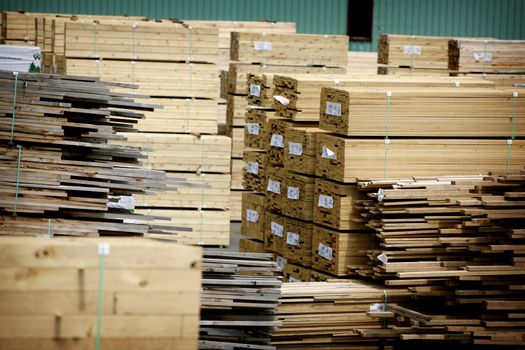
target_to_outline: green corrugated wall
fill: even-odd
[[[147,16],[151,18],[165,18],[170,17],[188,19],[232,20],[249,20],[268,19],[278,21],[296,21],[298,33],[346,34],[347,0],[0,0],[0,10],[20,10],[39,12],[54,12],[119,15],[123,14]],[[442,35],[494,37],[504,39],[525,39],[525,25],[522,20],[525,16],[525,0],[375,0],[373,30],[373,41],[363,43],[353,42],[350,46],[351,50],[375,51],[377,46],[377,37],[379,33],[394,33],[420,35]]]

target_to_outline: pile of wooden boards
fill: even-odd
[[[159,242],[144,239],[118,238],[60,238],[46,239],[30,237],[0,237],[0,270],[3,276],[1,286],[0,321],[3,326],[0,335],[0,342],[5,349],[94,349],[97,343],[103,349],[197,349],[199,325],[199,295],[201,284],[201,271],[202,255],[199,248]]]
[[[186,243],[217,246],[229,244],[229,196],[231,139],[218,135],[217,109],[219,82],[217,65],[218,51],[218,33],[216,28],[202,28],[182,24],[176,21],[118,23],[100,21],[96,23],[65,22],[65,43],[66,71],[70,74],[86,74],[100,77],[116,84],[114,91],[147,95],[153,97],[150,101],[164,106],[163,110],[146,113],[146,119],[137,124],[140,133],[128,135],[126,143],[148,151],[147,168],[165,170],[170,181],[187,184],[177,186],[177,191],[169,191],[150,197],[146,196],[134,197],[140,212],[151,215],[172,218],[168,226],[185,227],[184,231],[177,232],[177,239]],[[138,90],[129,88],[138,83]],[[156,219],[152,224],[161,224]]]
[[[386,302],[401,302],[407,299],[407,292],[403,289],[385,288],[380,285],[354,280],[343,281],[300,283],[285,283],[282,287],[281,303],[277,310],[277,317],[283,324],[272,338],[272,344],[276,345],[278,349],[325,349],[330,348],[374,350],[379,349],[393,349],[393,339],[384,343],[380,338],[371,334],[382,331],[386,324],[382,318],[369,318],[370,310],[376,315],[385,315],[374,310],[386,308]]]
[[[411,75],[471,75],[496,82],[497,86],[508,87],[525,83],[523,76],[525,69],[524,61],[525,55],[525,41],[515,40],[497,40],[493,38],[465,38],[430,36],[417,36],[390,34],[382,34],[379,39],[378,48],[378,63],[383,65],[378,67],[378,74]]]
[[[168,185],[165,172],[143,168],[147,158],[142,149],[125,144],[125,137],[117,131],[133,132],[136,121],[145,118],[141,111],[152,111],[155,106],[135,102],[125,94],[110,92],[110,85],[93,78],[0,71],[0,89],[3,97],[0,103],[0,143],[3,165],[0,171],[3,189],[0,202],[2,224],[0,230],[5,234],[42,235],[70,235],[93,236],[108,234],[147,235],[149,231],[165,236],[172,233],[167,227],[156,227],[147,221],[137,225],[137,220],[154,220],[151,215],[143,217],[134,211],[133,195],[151,194],[165,190]]]
[[[203,274],[201,300],[200,349],[250,349],[271,350],[276,348],[270,344],[271,336],[281,324],[275,315],[281,292],[281,279],[278,275],[280,270],[272,259],[271,254],[257,253],[241,253],[212,250],[205,250],[203,261]]]
[[[242,183],[241,175],[245,164],[242,159],[244,153],[255,149],[266,150],[262,145],[249,145],[248,137],[255,134],[247,135],[244,129],[245,121],[249,115],[259,118],[270,118],[274,116],[273,103],[273,74],[345,74],[348,58],[347,48],[348,38],[344,36],[304,35],[272,32],[238,31],[231,33],[231,61],[228,72],[223,75],[225,81],[221,85],[227,91],[222,91],[221,96],[227,99],[227,110],[226,123],[227,133],[232,139],[232,196],[232,201],[240,202],[240,198],[247,189]],[[232,220],[239,220],[242,218],[232,216]]]
[[[477,345],[520,345],[525,334],[523,309],[525,302],[523,291],[525,280],[524,220],[525,216],[525,170],[505,175],[422,178],[402,180],[359,181],[359,188],[367,193],[369,200],[363,202],[363,215],[368,221],[367,226],[374,230],[379,248],[368,252],[369,260],[367,268],[355,269],[360,275],[385,280],[386,286],[405,286],[417,299],[425,301],[415,309],[419,312],[404,314],[402,310],[392,312],[406,317],[412,321],[412,327],[402,331],[401,339],[412,340],[417,339],[469,341]]]

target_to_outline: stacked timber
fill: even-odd
[[[234,169],[233,166],[246,166],[239,159],[244,151],[267,150],[261,140],[266,137],[266,132],[259,132],[256,128],[264,129],[268,125],[266,121],[273,118],[275,114],[272,98],[273,94],[273,73],[296,73],[305,74],[320,73],[329,74],[346,72],[347,50],[347,45],[342,42],[348,38],[341,36],[297,35],[280,32],[263,31],[258,33],[254,30],[231,32],[231,61],[228,73],[228,80],[223,85],[228,87],[228,92],[224,94],[227,99],[227,134],[233,138],[232,161],[232,173],[240,173],[241,169]],[[248,43],[249,37],[260,37],[262,41],[255,41]],[[251,129],[244,128],[247,119]],[[305,55],[304,50],[310,51],[311,55]],[[234,186],[232,181],[232,189],[241,190]],[[325,45],[320,52],[320,45]],[[285,47],[286,55],[282,54]]]
[[[125,136],[116,131],[134,132],[135,121],[144,117],[142,110],[152,111],[156,106],[136,103],[126,95],[111,92],[109,85],[93,78],[21,73],[0,71],[2,96],[0,120],[3,129],[0,134],[3,163],[1,174],[3,189],[1,202],[2,220],[2,233],[7,234],[44,235],[70,235],[93,236],[112,234],[127,235],[145,235],[155,232],[161,236],[172,233],[168,227],[145,222],[137,224],[131,222],[154,220],[153,216],[140,217],[134,210],[132,195],[153,194],[166,188],[166,176],[164,172],[144,168],[147,157],[141,148],[126,145]]]
[[[201,283],[201,252],[198,248],[141,239],[111,238],[94,238],[90,239],[62,238],[45,239],[29,237],[0,237],[0,265],[4,275],[1,291],[2,298],[0,318],[3,330],[0,335],[2,347],[10,349],[62,349],[95,348],[97,343],[101,348],[122,349],[197,349],[199,325],[199,295]]]
[[[353,75],[376,75],[378,70],[378,52],[367,52],[353,51],[349,51],[348,56],[347,73]]]
[[[271,260],[271,254],[261,253],[241,253],[205,250],[203,261],[203,272],[201,304],[200,339],[200,349],[250,349],[271,350],[276,348],[271,343],[271,336],[281,324],[277,319],[275,315],[281,292],[281,278],[277,274],[280,270],[276,263]]]
[[[377,350],[381,344],[382,348],[393,349],[393,341],[381,342],[379,336],[364,336],[359,332],[373,332],[377,330],[381,331],[385,324],[382,318],[371,318],[367,316],[372,307],[384,307],[386,294],[389,302],[398,302],[406,300],[406,292],[402,289],[385,288],[381,286],[354,280],[342,282],[283,283],[282,290],[281,302],[277,310],[277,318],[283,323],[277,332],[273,334],[272,343],[280,349],[317,349],[336,348]]]
[[[114,91],[150,95],[152,102],[165,106],[162,111],[147,114],[145,120],[136,124],[140,132],[127,136],[127,142],[148,152],[149,156],[146,167],[165,170],[170,181],[183,182],[185,186],[178,186],[176,194],[171,191],[150,198],[146,197],[134,198],[141,212],[156,216],[171,218],[171,225],[186,229],[177,232],[177,239],[186,243],[210,245],[229,245],[229,229],[230,187],[225,188],[225,184],[231,182],[231,140],[225,136],[218,136],[217,107],[219,82],[217,64],[218,33],[216,29],[187,26],[177,23],[134,22],[130,23],[105,22],[85,23],[69,20],[65,25],[64,54],[66,58],[66,71],[70,74],[87,74],[101,77],[116,84]],[[130,89],[130,85],[138,84],[138,89]]]
[[[525,185],[524,177],[525,171],[489,176],[419,178],[400,180],[363,181],[358,185],[371,199],[364,205],[368,226],[375,230],[380,248],[369,251],[369,263],[367,268],[355,271],[360,274],[383,280],[387,286],[405,286],[413,296],[425,301],[411,310],[395,307],[388,308],[394,313],[406,318],[408,324],[398,336],[403,340],[465,341],[476,345],[517,346],[522,344],[524,316],[522,312],[525,301],[522,290],[525,280],[524,257],[524,232],[525,206],[523,196]]]

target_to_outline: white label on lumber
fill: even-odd
[[[280,256],[279,255],[276,259],[276,262],[279,268],[284,269],[285,265],[286,265],[287,261],[286,259]]]
[[[332,248],[328,246],[323,244],[324,243],[319,243],[318,248],[318,255],[328,260],[332,260],[333,250]]]
[[[492,59],[492,54],[489,52],[476,52],[472,54],[476,62],[490,62]]]
[[[385,190],[380,188],[377,193],[377,196],[378,202],[382,202],[385,196]]]
[[[339,103],[331,102],[327,101],[326,104],[326,112],[324,112],[328,115],[337,116],[341,116],[341,104]]]
[[[287,232],[287,234],[286,243],[290,245],[299,246],[300,244],[300,235],[294,232]]]
[[[302,154],[302,150],[303,148],[301,143],[291,142],[289,142],[289,153],[293,155],[301,156]]]
[[[272,42],[262,41],[254,41],[254,46],[255,50],[262,51],[268,51],[272,50]]]
[[[283,135],[277,134],[272,134],[271,140],[270,141],[270,145],[276,147],[280,148],[284,148],[284,140]]]
[[[252,122],[248,123],[247,122],[246,126],[249,134],[252,135],[259,135],[260,127],[261,126],[257,123],[250,123]]]
[[[337,155],[331,150],[327,147],[326,146],[322,146],[322,157],[328,159],[336,160],[337,159]]]
[[[325,195],[321,194],[320,193],[318,203],[318,207],[326,208],[328,209],[332,209],[333,207],[333,197],[329,195]]]
[[[303,282],[299,279],[295,278],[291,276],[288,277],[288,282],[290,283],[294,283]]]
[[[110,244],[106,243],[100,243],[98,246],[98,255],[101,256],[109,256],[110,254]]]
[[[250,209],[246,209],[246,220],[250,222],[254,222],[254,223],[258,222],[259,215],[257,211],[255,210]]]
[[[135,209],[135,201],[133,196],[129,196],[122,195],[118,196],[109,196],[108,208],[131,210]]]
[[[372,312],[384,312],[385,310],[385,304],[381,303],[374,303],[376,304],[371,304],[369,307],[369,311]]]
[[[245,168],[248,173],[252,173],[253,174],[258,175],[258,163],[256,162],[247,162]]]
[[[413,45],[405,45],[404,48],[404,54],[407,55],[421,55],[422,49],[422,47],[421,46]]]
[[[386,264],[388,262],[388,258],[387,254],[383,252],[379,255],[377,257],[378,260]]]
[[[277,95],[273,96],[273,98],[281,104],[285,106],[286,106],[290,104],[290,100],[283,96]]]
[[[298,200],[299,200],[300,196],[300,192],[298,187],[294,187],[290,186],[287,189],[287,196],[289,199]]]
[[[282,238],[283,236],[283,226],[279,224],[272,221],[271,224],[271,230],[272,234],[276,235],[277,236]]]
[[[260,85],[251,83],[250,86],[250,95],[253,96],[260,97]]]
[[[275,181],[271,179],[268,180],[267,191],[279,194],[281,193],[280,188],[280,183],[279,181]]]

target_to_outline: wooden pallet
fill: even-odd
[[[195,64],[164,62],[124,61],[81,59],[72,59],[68,58],[65,62],[65,74],[72,75],[83,75],[96,77],[109,82],[131,84],[138,84],[138,89],[127,85],[114,88],[115,92],[135,93],[155,97],[159,96],[166,97],[187,97],[217,99],[219,88],[218,70],[216,65],[210,64]],[[174,81],[178,84],[168,83]]]
[[[459,175],[471,173],[487,173],[491,171],[505,171],[507,167],[508,151],[507,140],[471,139],[391,139],[386,153],[384,139],[349,139],[327,134],[319,134],[317,144],[318,164],[316,174],[333,180],[350,183],[355,182],[357,178],[397,177],[418,176]],[[511,155],[508,166],[510,171],[520,170],[525,161],[525,143],[521,140],[514,140],[511,146]]]
[[[199,137],[193,135],[181,134],[137,133],[128,133],[123,135],[126,137],[126,141],[114,141],[115,144],[123,144],[138,147],[142,150],[148,151],[148,160],[143,164],[148,168],[163,170],[189,172],[220,173],[230,174],[231,143],[231,139],[225,136],[211,135],[203,135]]]
[[[339,230],[362,230],[365,228],[363,219],[361,216],[361,210],[358,203],[366,198],[360,192],[355,184],[343,184],[319,178],[315,180],[315,185],[313,203],[313,219],[315,223],[333,228]]]
[[[18,277],[4,279],[2,286],[2,303],[0,320],[4,326],[1,343],[5,347],[11,349],[25,349],[37,347],[41,349],[61,348],[65,349],[94,348],[97,324],[101,323],[100,344],[104,348],[122,349],[134,346],[149,348],[172,346],[189,349],[197,347],[200,297],[202,256],[199,248],[157,242],[152,240],[117,238],[89,239],[59,238],[47,239],[24,237],[1,237],[0,242],[2,270]],[[184,278],[185,283],[174,282]],[[107,256],[100,256],[101,252],[107,252]]]
[[[167,173],[167,190],[151,195],[134,195],[135,206],[146,208],[193,208],[216,209],[230,209],[230,185],[231,179],[230,174],[182,173]]]
[[[347,54],[348,48],[348,37],[341,35],[321,35],[299,34],[265,34],[267,35],[239,32],[233,32],[231,36],[231,60],[242,62],[272,64],[297,64],[342,67],[346,68],[348,60]]]
[[[315,177],[312,176],[295,173],[293,167],[292,169],[284,167],[286,172],[284,183],[283,194],[281,198],[282,202],[281,206],[283,214],[301,220],[310,221],[313,219],[314,197]]]
[[[258,193],[245,192],[242,196],[242,214],[241,235],[261,241],[264,240],[264,230],[266,210],[266,195]]]
[[[243,185],[246,189],[257,192],[264,193],[267,187],[267,181],[266,176],[268,167],[267,158],[267,153],[263,151],[249,151],[244,153],[243,157],[242,180]]]
[[[320,128],[342,135],[357,136],[383,136],[424,137],[498,137],[525,136],[525,120],[518,117],[520,111],[525,109],[525,99],[519,96],[518,91],[505,91],[493,89],[417,87],[413,88],[361,90],[350,88],[323,88],[321,92]]]
[[[292,169],[296,172],[309,175],[314,175],[316,166],[316,145],[317,135],[324,132],[323,130],[313,127],[297,127],[293,126],[285,131],[285,137],[284,166],[288,169]]]

